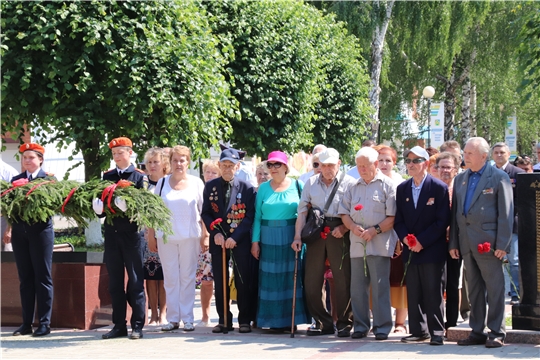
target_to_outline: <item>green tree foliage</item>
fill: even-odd
[[[122,135],[131,137],[137,147],[183,143],[191,148],[195,156],[208,155],[208,144],[217,144],[217,140],[232,132],[228,120],[236,118],[235,102],[228,92],[228,84],[222,74],[223,59],[216,47],[218,41],[211,33],[206,19],[191,1],[176,1],[76,2],[28,2],[18,1],[2,2],[2,60],[2,131],[20,131],[25,123],[36,129],[55,134],[54,140],[60,141],[60,147],[74,141],[77,151],[81,150],[85,161],[86,180],[98,176],[110,157],[106,144],[111,138]]]
[[[519,54],[521,62],[521,68],[525,73],[523,82],[520,86],[520,90],[524,91],[525,94],[529,99],[534,91],[538,97],[540,77],[540,8],[537,3],[528,2],[525,6],[529,11],[523,14],[522,23],[518,39],[520,43]],[[521,10],[521,5],[518,9]]]
[[[208,10],[215,32],[220,38],[224,49],[230,55],[227,72],[231,85],[231,92],[239,103],[241,119],[230,119],[234,130],[229,140],[235,145],[252,153],[264,153],[277,149],[286,151],[309,150],[314,143],[321,142],[333,146],[343,153],[351,153],[357,149],[361,139],[360,133],[367,118],[364,100],[367,95],[365,65],[361,58],[357,41],[346,34],[342,25],[336,23],[333,17],[324,15],[318,10],[301,2],[281,1],[218,1],[200,3]]]

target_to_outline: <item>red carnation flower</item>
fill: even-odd
[[[482,244],[478,244],[477,249],[478,247],[478,251],[481,255],[482,254],[484,253],[484,249]]]
[[[12,182],[12,186],[15,187],[23,186],[27,184],[30,181],[26,178],[22,178],[17,180],[16,180]]]
[[[324,227],[324,233],[327,234],[331,232],[329,231],[331,231],[329,226],[325,226],[327,227]]]
[[[353,208],[357,211],[359,211],[363,209],[363,205],[362,204],[358,204]]]
[[[417,243],[417,238],[412,234],[408,234],[406,237],[406,239],[408,243],[409,248],[415,247]]]
[[[483,250],[485,253],[490,252],[491,248],[491,244],[489,242],[485,242],[482,244]]]
[[[327,233],[323,232],[321,232],[321,238],[325,240],[327,239]]]

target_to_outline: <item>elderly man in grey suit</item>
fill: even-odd
[[[390,262],[398,239],[393,229],[394,219],[396,211],[395,185],[392,179],[384,175],[378,168],[378,152],[370,147],[363,147],[358,152],[355,160],[360,177],[358,181],[345,192],[339,208],[339,212],[345,226],[350,230],[351,284],[350,289],[354,323],[354,331],[351,337],[357,339],[366,337],[371,327],[370,320],[370,308],[369,293],[371,288],[374,301],[372,305],[373,319],[373,330],[376,340],[386,340],[392,327],[392,318],[390,302]]]
[[[455,177],[452,201],[452,216],[449,246],[450,255],[455,259],[459,258],[460,252],[463,257],[470,291],[469,297],[471,305],[470,324],[472,330],[468,338],[458,341],[458,345],[473,345],[484,344],[488,348],[502,347],[505,337],[505,318],[504,277],[501,261],[508,251],[512,235],[513,213],[513,197],[510,179],[506,173],[492,166],[487,166],[487,159],[490,149],[485,139],[478,137],[473,137],[468,140],[464,149],[464,160],[468,169]],[[490,251],[479,252],[478,244],[490,243]],[[487,300],[490,306],[487,312],[487,325],[490,330],[489,335],[484,332],[486,325],[486,310]]]

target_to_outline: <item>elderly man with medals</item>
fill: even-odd
[[[229,276],[226,265],[232,260],[237,296],[239,333],[248,333],[252,330],[250,324],[252,313],[249,289],[250,279],[251,231],[254,215],[255,190],[252,185],[235,177],[235,173],[240,165],[240,156],[236,149],[229,148],[222,151],[220,157],[219,166],[222,176],[206,183],[203,195],[203,207],[201,216],[210,234],[210,252],[212,256],[212,265],[214,273],[216,306],[219,317],[219,323],[213,328],[212,333],[226,333],[233,330],[232,321],[233,317],[229,307],[230,291],[228,284]]]

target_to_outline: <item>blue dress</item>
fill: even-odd
[[[290,327],[292,318],[292,303],[294,284],[295,252],[290,248],[294,238],[295,224],[302,185],[293,179],[288,189],[281,192],[275,192],[271,186],[271,180],[260,185],[255,202],[256,213],[253,228],[252,242],[260,242],[259,286],[258,290],[259,296],[257,316],[257,326],[264,328],[283,328]],[[299,257],[296,294],[295,315],[295,324],[301,324],[308,323],[309,319],[303,298],[302,271],[301,255]]]

